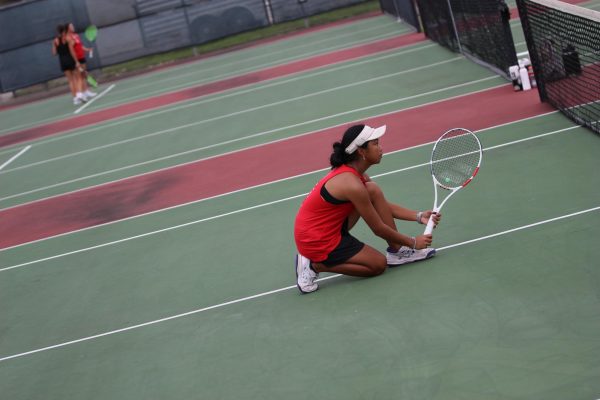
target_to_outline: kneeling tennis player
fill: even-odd
[[[299,253],[296,258],[297,285],[302,293],[309,293],[318,289],[317,279],[320,272],[329,272],[362,277],[381,275],[388,266],[395,266],[429,258],[435,255],[435,249],[429,247],[432,241],[432,235],[409,236],[399,233],[395,225],[395,219],[411,221],[426,224],[433,211],[415,211],[387,201],[380,187],[364,173],[370,166],[380,163],[383,153],[378,139],[385,133],[386,127],[373,128],[365,125],[356,125],[347,129],[341,141],[333,144],[333,151],[330,157],[331,171],[319,181],[303,202],[296,217],[294,231],[296,245]],[[348,233],[361,217],[374,233],[388,242],[387,255],[363,243]],[[435,213],[434,220],[437,226],[441,216]]]

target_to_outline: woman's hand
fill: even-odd
[[[414,248],[418,250],[426,248],[430,246],[432,242],[432,236],[433,235],[429,234],[428,235],[424,235],[416,236],[415,239],[415,246]]]
[[[435,213],[431,210],[427,210],[429,211],[423,211],[421,214],[421,218],[420,223],[426,225],[428,222],[431,215],[433,214],[434,227],[436,227],[440,221],[441,219],[441,214],[439,213]]]

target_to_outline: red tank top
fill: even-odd
[[[80,38],[78,34],[74,33],[71,36],[73,40],[74,43],[73,48],[76,56],[78,60],[85,58],[85,53],[83,49],[83,45]]]
[[[345,165],[334,169],[318,182],[303,202],[296,217],[294,231],[295,241],[299,253],[316,263],[325,260],[330,252],[338,245],[341,239],[341,232],[343,224],[346,219],[355,208],[351,202],[336,204],[326,201],[321,195],[321,190],[324,184],[333,177],[342,173],[352,173],[361,179],[364,184],[366,179],[356,170]]]

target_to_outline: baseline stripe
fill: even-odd
[[[213,122],[268,108],[282,105],[288,103],[307,99],[313,97],[361,85],[372,83],[376,81],[386,79],[413,72],[422,71],[423,69],[432,68],[449,63],[465,59],[462,57],[457,57],[450,59],[441,61],[375,77],[338,86],[331,88],[313,92],[304,95],[288,98],[274,102],[260,105],[229,113],[174,127],[110,143],[48,159],[35,162],[5,171],[7,173],[24,169],[71,157],[125,144],[165,134],[169,134],[179,130],[193,127],[207,123]],[[251,138],[256,136],[248,136],[235,139],[201,148],[202,149],[216,147],[234,142]],[[406,98],[398,99],[395,101],[409,99],[413,96]],[[494,79],[495,77],[483,78],[486,80]],[[419,95],[430,94],[428,92]],[[286,129],[281,127],[279,130]]]
[[[0,166],[0,170],[1,170],[7,166],[31,148],[31,145],[28,145],[20,151],[15,155],[1,165]]]
[[[437,44],[420,44],[407,46],[407,50],[397,51],[397,49],[381,53],[384,55],[371,57],[367,59],[332,65],[333,69],[326,66],[321,68],[317,68],[316,71],[305,73],[304,71],[293,74],[294,76],[280,80],[267,82],[260,82],[243,89],[237,88],[227,89],[222,93],[209,97],[198,100],[192,100],[179,104],[150,111],[134,116],[127,116],[115,119],[114,121],[100,125],[94,125],[74,132],[62,134],[62,135],[36,140],[36,144],[44,144],[66,139],[127,123],[132,123],[142,119],[188,108],[236,96],[270,88],[297,81],[311,78],[345,69],[351,68],[373,62],[377,62],[384,59],[401,56],[410,53],[437,46]],[[17,145],[0,149],[0,155],[9,152]]]
[[[116,86],[117,85],[113,84],[110,86],[91,100],[87,101],[83,106],[74,111],[74,115],[79,113],[94,102],[95,101],[102,97]]]
[[[41,348],[0,358],[0,362],[6,361],[49,350],[65,347],[70,345],[87,341],[152,325],[196,314],[259,298],[296,288],[296,284],[285,287],[257,294],[222,303],[178,314],[167,317],[106,332]],[[600,206],[540,221],[493,234],[446,246],[436,249],[442,251],[457,247],[466,245],[515,232],[577,216],[600,210]],[[322,281],[339,277],[343,275],[336,274],[318,280]]]
[[[133,236],[126,238],[108,242],[93,246],[68,252],[11,266],[0,269],[0,273],[10,270],[59,258],[70,255],[77,254],[137,239],[181,228],[248,211],[268,206],[305,196],[309,193],[300,194],[245,208],[185,223]],[[574,126],[568,128],[546,133],[491,147],[484,150],[484,151],[498,148],[521,142],[527,140],[531,140],[566,131],[572,129],[579,128],[579,126]],[[392,174],[406,171],[420,167],[428,166],[430,163],[424,163],[372,176],[374,179]],[[2,249],[0,249],[0,252],[34,243],[36,242],[29,242],[22,244]],[[309,173],[300,175],[303,176],[312,173],[318,172],[317,170]],[[48,240],[47,238],[36,241]],[[422,145],[414,147],[422,147]],[[268,184],[258,185],[263,186]],[[405,149],[398,151],[405,151]],[[214,197],[221,197],[222,195]]]
[[[369,45],[359,46],[317,56],[304,60],[293,62],[222,80],[214,81],[207,84],[179,90],[139,100],[118,106],[104,108],[88,114],[74,116],[70,118],[5,134],[0,136],[0,147],[5,147],[20,142],[28,141],[73,130],[79,128],[114,119],[127,115],[132,115],[163,107],[236,87],[241,87],[257,81],[263,81],[285,76],[298,72],[359,58],[426,40],[422,34],[412,34],[396,36],[376,42],[377,45]]]
[[[86,179],[93,178],[150,164],[189,154],[267,135],[331,119],[377,108],[455,89],[491,80],[498,79],[497,75],[484,78],[406,97],[343,112],[261,132],[243,137],[205,146],[166,156],[102,172],[85,177],[76,178],[71,180],[50,185],[3,197],[0,197],[0,201],[7,200],[81,181]],[[190,161],[111,181],[63,193],[0,209],[2,211],[49,199],[114,183],[126,179],[135,178],[163,171],[241,152],[260,146],[264,146],[313,134],[323,130],[319,129],[301,134],[267,142],[261,144]],[[396,111],[375,115],[368,118],[374,118],[408,111],[481,93],[507,86],[503,83],[495,86],[414,106],[400,109]],[[331,129],[350,123],[345,121],[344,123],[328,127],[324,129]],[[0,173],[8,173],[18,169],[12,169]],[[190,123],[189,126],[199,123]]]
[[[71,115],[71,113],[61,115],[43,119],[32,123],[23,124],[3,129],[0,129],[0,134],[8,133],[29,128],[54,121],[60,120]],[[149,72],[137,77],[130,78],[131,81],[140,80],[146,81],[151,80],[158,74],[167,74],[171,77],[174,73],[179,78],[186,75],[178,75],[179,69],[178,67],[168,67],[162,72],[158,71],[154,72]],[[184,68],[192,66],[198,67],[198,64],[204,63],[208,60],[215,60],[220,56],[210,56],[193,63],[186,64]],[[129,90],[135,90],[148,85],[152,85],[156,86],[156,82],[143,85],[137,85],[134,87],[119,91],[119,93]],[[135,99],[139,99],[139,96],[123,99],[118,103],[107,103],[107,106],[115,104],[120,104]],[[256,57],[246,58],[244,61],[255,59],[266,56],[272,55],[275,53],[266,53]],[[176,87],[171,87],[162,91],[162,93],[177,90],[177,88],[186,87],[181,85]],[[224,77],[232,77],[243,72],[239,70],[231,73]],[[363,41],[359,43],[355,42],[349,44],[348,46],[370,44]],[[394,33],[396,35],[411,32],[410,30],[401,30]],[[370,38],[375,42],[381,40],[380,35]],[[236,65],[236,63],[228,63],[218,66],[220,67],[232,65]],[[206,70],[195,70],[194,73],[202,72],[206,72]],[[311,54],[302,54],[297,57],[305,57]],[[339,48],[333,49],[323,49],[324,51],[335,50],[339,50]],[[263,65],[258,65],[254,67],[259,70]],[[225,54],[230,56],[234,52],[230,52]],[[218,76],[211,79],[218,79],[221,77]],[[285,52],[291,49],[286,47]],[[294,46],[297,48],[306,46]],[[204,83],[211,81],[205,80]],[[215,68],[207,68],[209,70]],[[3,108],[0,105],[0,110]],[[176,78],[169,78],[168,80],[172,79]]]

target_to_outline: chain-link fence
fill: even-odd
[[[421,28],[419,20],[418,11],[416,4],[416,0],[379,0],[382,11],[398,18],[414,27],[416,31],[420,32]]]
[[[88,60],[88,68],[93,69],[115,64],[148,55],[200,44],[241,32],[287,21],[303,18],[323,12],[364,2],[368,0],[30,0],[0,8],[0,92],[11,91],[43,82],[62,76],[58,61],[51,53],[51,41],[56,36],[56,25],[72,22],[80,32],[93,23],[100,29],[97,39],[93,44],[83,42],[87,47],[94,46],[94,57]]]

